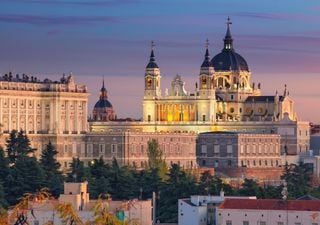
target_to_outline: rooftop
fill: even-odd
[[[257,200],[251,199],[226,199],[219,207],[219,208],[224,209],[244,209],[267,210],[281,210],[304,211],[320,211],[320,200],[291,200],[285,201],[277,199],[255,199]]]

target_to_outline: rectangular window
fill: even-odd
[[[266,225],[266,222],[264,221],[260,221],[260,225]]]
[[[220,145],[214,145],[214,152],[215,154],[219,154],[220,150]]]
[[[240,147],[240,153],[243,154],[244,152],[244,146],[242,144]]]
[[[99,144],[99,153],[100,155],[104,155],[105,151],[105,145],[103,144]]]
[[[243,221],[243,225],[249,225],[249,221]]]
[[[232,154],[233,152],[233,146],[231,145],[227,145],[227,154]]]
[[[203,144],[202,146],[201,144],[201,156],[207,156],[207,145]]]
[[[302,225],[300,224],[302,223],[298,222],[293,225]]]
[[[232,225],[232,221],[231,220],[227,220],[226,223],[226,225]]]
[[[117,144],[111,144],[111,153],[116,154],[117,152]]]
[[[284,222],[277,222],[277,225],[284,225]]]

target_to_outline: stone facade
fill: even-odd
[[[35,77],[30,78],[26,75],[12,77],[14,76],[10,73],[0,77],[0,111],[1,137],[0,143],[4,146],[10,130],[24,130],[30,139],[32,147],[36,148],[35,156],[40,156],[41,152],[50,141],[55,145],[59,153],[58,158],[63,164],[70,162],[77,149],[84,146],[84,137],[88,129],[87,117],[88,97],[87,86],[76,84],[72,73],[67,77],[63,76],[59,81],[52,81],[48,79],[41,81]]]
[[[274,134],[250,134],[226,132],[209,132],[205,133],[200,133],[197,142],[197,158],[199,165],[217,168],[254,167],[279,167],[281,164],[280,141],[280,135]]]
[[[148,141],[154,139],[158,141],[160,149],[163,153],[163,156],[168,166],[173,163],[179,164],[185,168],[197,168],[195,149],[196,143],[196,133],[163,133],[141,132],[123,132],[111,131],[113,132],[93,133],[89,133],[86,137],[86,150],[79,155],[80,158],[88,163],[93,159],[102,157],[107,163],[111,163],[114,157],[122,165],[129,165],[138,168],[142,168],[147,166],[148,158],[147,152],[148,148]]]

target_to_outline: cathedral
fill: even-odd
[[[194,167],[205,164],[214,157],[208,153],[212,150],[216,157],[212,165],[222,165],[224,158],[226,166],[277,166],[281,164],[279,155],[297,155],[308,151],[310,141],[309,122],[299,120],[295,112],[293,99],[285,86],[283,92],[272,95],[262,95],[261,85],[251,82],[251,73],[246,59],[236,52],[230,26],[231,23],[229,19],[223,45],[221,52],[211,58],[208,40],[199,73],[195,76],[197,80],[195,90],[187,91],[182,76],[177,75],[173,77],[170,87],[162,89],[160,68],[156,59],[155,51],[152,45],[150,57],[141,80],[144,84],[144,95],[141,106],[143,110],[142,120],[118,120],[103,80],[99,98],[92,111],[92,115],[88,117],[88,91],[86,86],[76,83],[72,74],[57,81],[47,79],[40,80],[34,76],[6,74],[0,77],[0,144],[4,147],[10,131],[23,129],[30,138],[32,146],[37,149],[36,156],[40,155],[46,144],[50,141],[55,145],[59,153],[57,157],[66,170],[73,157],[77,157],[89,164],[92,159],[103,157],[109,163],[115,157],[120,164],[144,167],[149,159],[146,152],[148,140],[157,139],[168,163],[177,163],[186,167]],[[200,138],[200,133],[220,132],[226,146],[220,146],[219,140],[212,140],[210,135]],[[239,134],[228,137],[224,134],[228,132]],[[243,146],[239,146],[237,138],[241,138]],[[226,151],[226,156],[218,152]],[[260,160],[255,162],[258,153]]]
[[[173,78],[170,88],[165,90],[163,95],[161,91],[161,76],[160,69],[155,59],[154,49],[151,50],[150,61],[146,67],[145,78],[145,86],[143,106],[143,120],[146,122],[169,122],[167,123],[194,122],[213,123],[223,121],[245,122],[254,121],[279,121],[284,118],[285,112],[292,121],[297,120],[293,106],[293,101],[285,87],[284,93],[280,96],[277,92],[272,96],[265,96],[261,95],[261,87],[260,83],[256,85],[251,82],[251,73],[248,65],[246,61],[241,55],[237,53],[234,47],[230,27],[231,22],[228,20],[227,28],[222,51],[211,59],[208,47],[209,45],[207,40],[204,60],[201,65],[195,92],[186,91],[182,77],[178,75]]]
[[[93,121],[89,123],[90,131],[94,133],[116,131],[134,131],[164,133],[184,133],[193,132],[197,133],[214,131],[261,134],[281,134],[281,152],[294,155],[309,150],[309,122],[299,121],[294,108],[294,102],[285,84],[282,94],[275,91],[274,95],[263,95],[260,83],[256,84],[251,81],[251,73],[247,61],[236,50],[234,46],[234,40],[231,33],[231,22],[228,18],[226,31],[221,52],[211,58],[209,50],[209,44],[207,40],[203,62],[200,65],[200,69],[197,79],[195,91],[187,91],[182,76],[178,75],[174,76],[170,87],[162,89],[161,84],[161,72],[157,61],[153,43],[149,60],[145,69],[144,80],[143,117],[142,121],[111,122]]]

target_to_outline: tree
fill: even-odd
[[[51,142],[49,140],[49,142],[46,146],[46,147],[42,152],[40,159],[40,166],[42,167],[44,174],[44,187],[45,185],[49,189],[53,196],[58,197],[62,191],[63,189],[63,184],[64,178],[60,170],[61,164],[57,161],[56,156],[58,153],[55,149]]]
[[[245,178],[241,188],[238,191],[239,195],[244,196],[257,196],[258,190],[258,184],[252,179]]]
[[[178,199],[182,198],[186,198],[193,194],[196,194],[196,184],[195,177],[185,172],[181,168],[178,164],[173,164],[169,170],[168,179],[160,188],[160,196],[157,214],[157,220],[163,223],[177,223],[178,219]]]
[[[310,185],[312,170],[307,164],[300,163],[299,165],[293,164],[288,165],[287,163],[286,163],[283,176],[281,178],[285,180],[287,182],[288,192],[289,199],[294,199],[302,196],[308,193],[311,189]]]
[[[19,132],[15,130],[12,130],[7,141],[7,146],[6,144],[7,150],[7,152],[10,164],[14,164],[16,161],[18,157],[27,156],[35,151],[36,150],[32,148],[30,144],[30,141],[26,134],[25,134],[23,130],[20,130]]]
[[[10,168],[10,173],[6,180],[6,188],[7,200],[10,205],[16,204],[18,200],[24,193],[29,192],[33,193],[39,190],[43,187],[44,180],[43,171],[41,167],[35,157],[22,156],[24,157],[19,157],[16,161],[15,165]]]
[[[82,182],[88,179],[88,170],[85,168],[84,163],[82,160],[81,162],[79,158],[73,158],[71,163],[70,164],[70,168],[68,173],[67,174],[67,182]]]
[[[0,184],[1,182],[3,183],[6,179],[6,178],[9,173],[9,165],[8,160],[5,156],[4,150],[0,147]]]
[[[151,139],[153,140],[148,141],[148,147],[147,151],[148,157],[148,165],[150,169],[155,169],[157,168],[160,176],[164,181],[167,177],[166,178],[167,170],[167,166],[165,161],[163,157],[163,153],[160,148],[158,141],[155,139]]]

